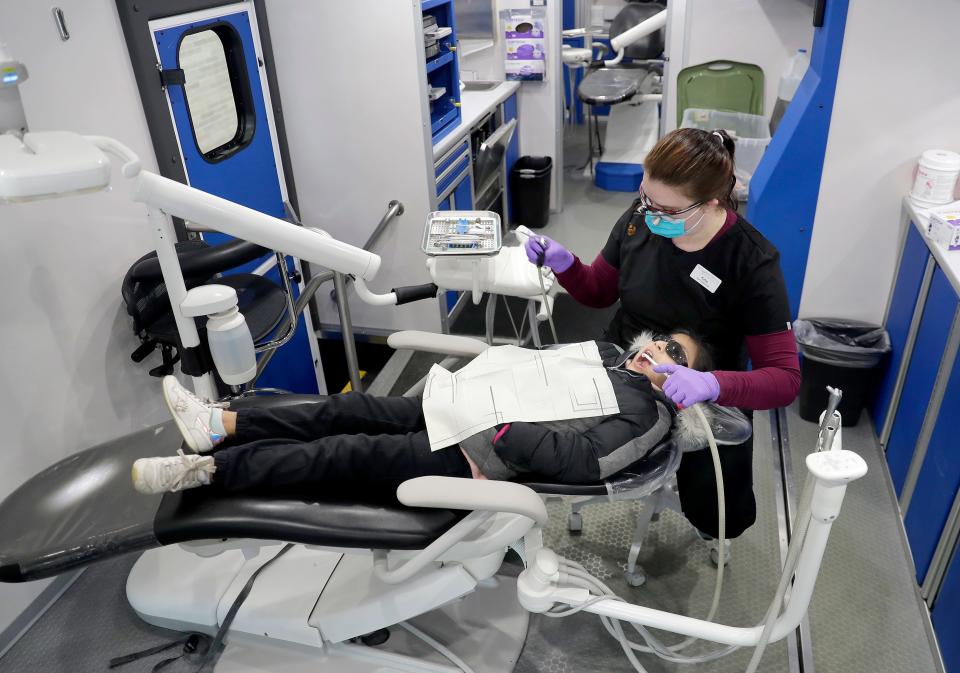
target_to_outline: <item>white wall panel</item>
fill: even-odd
[[[323,228],[340,240],[362,246],[394,198],[404,203],[405,214],[390,224],[373,251],[383,256],[382,268],[370,288],[381,292],[397,286],[430,282],[420,242],[433,188],[433,158],[429,135],[422,33],[419,26],[420,4],[413,0],[386,2],[379,0],[270,0],[266,5],[288,142],[303,224]],[[351,291],[351,311],[355,327],[372,331],[390,331],[400,329],[440,329],[438,302],[426,300],[399,307],[372,307],[362,303]],[[325,291],[318,295],[323,323],[338,324],[336,309]],[[346,16],[367,17],[362,33],[344,28]]]
[[[901,200],[912,187],[914,167],[923,149],[942,148],[960,151],[960,79],[949,45],[956,45],[956,26],[960,25],[960,4],[953,0],[928,0],[918,3],[905,3],[894,0],[850,0],[835,100],[800,311],[801,316],[842,316],[876,322],[882,321],[897,256]]]
[[[0,207],[0,228],[4,233],[0,252],[0,345],[0,424],[4,429],[0,500],[40,470],[74,452],[164,419],[165,411],[157,382],[129,360],[129,354],[137,345],[120,298],[121,281],[130,264],[152,247],[143,207],[130,201],[130,191],[115,169],[113,190],[86,196]],[[60,0],[72,39],[61,43],[47,5],[25,0],[5,0],[0,37],[28,67],[31,77],[20,89],[28,126],[35,131],[62,129],[116,137],[138,152],[146,168],[155,168],[155,160],[114,4],[111,0]],[[0,631],[4,630],[48,583],[40,582],[16,587],[0,585]]]

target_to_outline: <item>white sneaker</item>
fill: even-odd
[[[188,455],[179,450],[177,456],[146,458],[139,459],[134,462],[132,469],[133,486],[138,492],[146,494],[156,494],[179,491],[210,484],[215,469],[213,456]]]
[[[163,395],[172,416],[188,447],[193,451],[198,453],[210,451],[223,437],[213,432],[211,428],[211,410],[225,405],[206,402],[182,386],[176,378],[168,375],[162,379]]]

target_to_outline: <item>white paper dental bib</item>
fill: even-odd
[[[432,451],[448,447],[470,436],[499,424],[518,421],[541,422],[617,414],[619,410],[612,384],[603,365],[596,343],[591,341],[569,345],[555,350],[534,350],[508,346],[490,347],[457,372],[452,373],[437,365],[431,367],[424,390],[423,409]]]

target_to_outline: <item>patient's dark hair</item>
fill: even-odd
[[[712,349],[700,335],[693,331],[685,328],[677,328],[670,330],[669,334],[682,334],[688,337],[698,345],[698,353],[695,361],[689,363],[690,367],[695,370],[704,372],[713,371],[715,367],[715,361],[712,353]]]

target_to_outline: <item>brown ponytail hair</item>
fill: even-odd
[[[681,128],[670,132],[658,141],[644,159],[644,174],[679,190],[697,202],[717,199],[721,206],[735,210],[737,206],[732,194],[735,185],[734,168],[735,142],[725,130],[707,131],[690,128]]]

